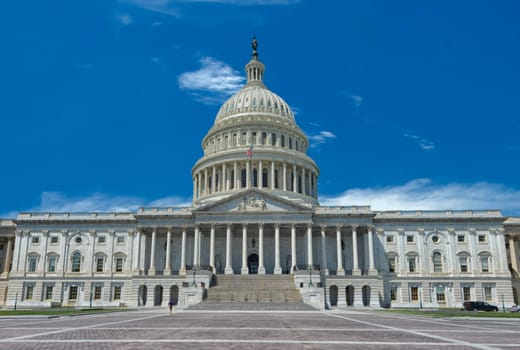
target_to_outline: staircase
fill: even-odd
[[[216,275],[215,280],[216,284],[207,291],[207,298],[201,303],[190,307],[190,310],[285,310],[313,310],[313,308],[303,303],[299,292],[296,288],[292,275]]]

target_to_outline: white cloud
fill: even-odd
[[[95,193],[90,195],[77,197],[70,197],[58,192],[44,192],[41,194],[40,205],[25,211],[44,212],[130,212],[135,211],[140,207],[161,207],[166,206],[175,207],[190,206],[190,199],[179,197],[167,197],[149,201],[143,199],[138,197],[128,196],[112,196],[101,193]]]
[[[242,88],[245,78],[237,71],[225,63],[217,60],[211,57],[202,57],[200,60],[201,68],[195,71],[182,73],[178,78],[179,89],[191,91],[196,98],[201,102],[210,104],[222,102],[227,97],[235,93]]]
[[[357,108],[359,108],[363,102],[363,97],[359,95],[351,95],[349,96],[352,101],[356,107]]]
[[[328,141],[336,138],[336,135],[329,131],[321,131],[317,134],[309,136],[310,143],[310,147],[312,148],[316,148],[320,145],[325,143]]]
[[[358,188],[350,189],[338,195],[320,197],[320,204],[325,205],[371,205],[373,210],[438,210],[451,209],[456,210],[471,209],[475,210],[482,209],[500,209],[508,215],[520,215],[520,190],[509,188],[503,185],[484,182],[469,184],[459,183],[435,184],[429,179],[415,179],[403,185],[377,188]]]
[[[118,0],[122,3],[130,4],[152,12],[160,13],[166,15],[176,17],[180,16],[179,10],[173,6],[180,1],[166,0]]]
[[[116,18],[117,22],[125,26],[128,26],[134,22],[134,21],[130,14],[126,13],[122,14],[120,14],[116,16]]]
[[[416,135],[406,133],[402,135],[404,136],[402,137],[408,138],[413,140],[418,144],[420,148],[427,151],[429,150],[433,150],[435,147],[434,143],[418,136]]]

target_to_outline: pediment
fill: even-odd
[[[312,211],[311,207],[297,203],[266,193],[255,190],[241,192],[207,205],[198,208],[193,212],[203,212],[207,213],[212,212],[262,213],[273,212],[307,212]]]

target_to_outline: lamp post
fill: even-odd
[[[17,304],[18,292],[16,292],[15,296],[14,311],[18,310],[17,309]]]
[[[502,304],[503,312],[506,312],[505,307],[504,299],[504,295],[502,294],[501,296],[502,300]]]
[[[307,286],[311,287],[314,287],[312,281],[312,268],[310,268],[309,271],[309,285]]]
[[[92,309],[92,300],[93,302],[92,287],[90,290],[90,296],[89,301],[90,309]]]
[[[197,287],[196,280],[195,281],[196,271],[196,266],[194,266],[193,269],[193,280],[191,286],[193,287]]]

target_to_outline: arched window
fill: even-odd
[[[432,256],[433,266],[434,272],[442,272],[442,256],[440,252],[434,252]]]
[[[262,132],[261,137],[261,144],[264,145],[266,144],[267,137],[267,133],[266,132]]]
[[[276,144],[276,135],[277,134],[273,133],[271,135],[271,146],[275,146]]]
[[[72,272],[80,272],[81,266],[81,255],[79,252],[75,252],[72,256],[72,260],[71,269]]]
[[[486,253],[479,255],[479,259],[481,268],[481,272],[490,272],[489,265],[490,255],[489,255]]]

